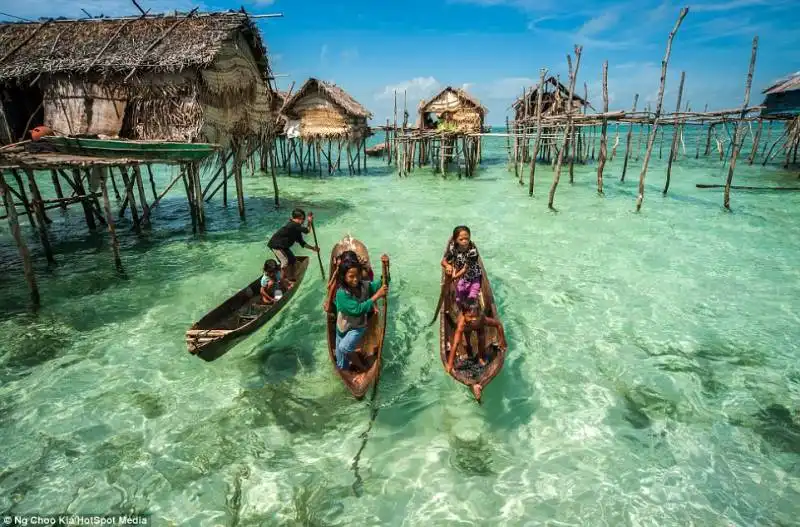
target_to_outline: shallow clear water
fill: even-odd
[[[674,168],[671,194],[661,197],[665,161],[653,158],[642,213],[633,213],[640,162],[632,162],[627,183],[619,184],[623,149],[606,169],[605,199],[595,195],[595,165],[576,166],[574,186],[565,170],[556,197],[557,214],[545,206],[552,169],[538,166],[536,196],[531,200],[504,165],[504,139],[486,139],[484,166],[474,180],[444,179],[420,169],[402,180],[374,159],[368,176],[318,178],[280,177],[282,209],[274,211],[269,178],[247,177],[247,220],[240,223],[234,202],[225,210],[217,197],[207,207],[208,233],[193,237],[183,189],[175,190],[156,210],[153,231],[138,237],[122,227],[123,260],[130,280],[115,278],[106,234],[86,235],[80,209],[51,214],[59,265],[47,271],[30,227],[22,227],[35,253],[44,307],[37,317],[26,313],[27,289],[4,221],[0,233],[0,333],[0,511],[20,513],[149,512],[160,525],[791,525],[800,514],[800,270],[799,193],[733,192],[733,214],[721,211],[722,190],[696,190],[695,182],[722,183],[725,171],[718,162],[694,159],[694,142]],[[373,255],[390,254],[393,280],[383,375],[375,404],[379,410],[369,432],[371,403],[354,401],[334,373],[327,356],[321,305],[324,289],[315,260],[292,303],[269,324],[213,364],[188,356],[182,334],[192,322],[260,273],[267,238],[295,205],[314,211],[324,252],[347,231],[365,242]],[[444,373],[438,358],[438,326],[428,327],[439,292],[439,259],[449,232],[461,222],[470,225],[485,262],[508,336],[509,351],[505,369],[485,390],[483,406]],[[739,163],[735,184],[797,186],[797,173]]]

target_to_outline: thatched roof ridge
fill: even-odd
[[[340,87],[332,83],[313,78],[309,78],[304,84],[285,104],[284,109],[284,113],[288,115],[294,115],[293,108],[297,102],[314,89],[328,97],[332,102],[340,107],[349,115],[366,119],[372,119],[372,113],[359,103],[350,95]]]
[[[154,16],[106,19],[48,20],[34,23],[8,22],[0,23],[0,82],[32,77],[42,73],[48,74],[57,73],[84,74],[90,71],[97,73],[128,73],[134,68],[145,71],[176,72],[191,67],[202,68],[211,64],[224,43],[241,31],[249,44],[264,80],[270,76],[266,50],[257,27],[245,12],[216,12],[199,14],[171,14]]]
[[[467,91],[460,88],[455,88],[448,86],[426,101],[424,99],[420,104],[420,112],[424,113],[426,108],[433,102],[445,93],[449,91],[457,95],[458,98],[466,102],[480,111],[484,116],[489,110],[481,104],[480,100],[467,92]]]
[[[563,94],[565,98],[570,94],[567,86],[566,86],[553,76],[549,76],[544,82],[555,87]],[[526,91],[526,97],[533,100],[535,106],[536,97],[539,87],[539,82],[533,86],[533,87]],[[524,104],[525,98],[522,94],[512,103],[511,108],[516,109],[521,105]],[[587,105],[592,108],[591,104],[575,93],[573,93],[573,100],[579,102],[582,106]]]
[[[773,94],[786,92],[800,90],[800,72],[796,72],[783,78],[764,90],[763,93],[768,95]]]

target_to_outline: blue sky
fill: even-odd
[[[741,106],[753,35],[759,35],[759,49],[751,103],[762,102],[761,90],[777,78],[800,69],[800,55],[795,51],[800,40],[800,30],[795,29],[797,0],[706,0],[692,4],[678,4],[665,0],[614,1],[538,0],[406,0],[402,1],[342,0],[336,2],[315,0],[205,0],[199,3],[188,0],[140,0],[140,4],[154,12],[199,7],[204,10],[245,8],[252,13],[283,13],[285,18],[264,20],[258,23],[270,52],[275,72],[288,75],[277,80],[283,90],[294,80],[298,88],[309,75],[338,83],[372,111],[376,122],[382,122],[393,113],[393,90],[406,90],[412,117],[420,99],[448,85],[466,87],[489,108],[488,123],[503,124],[511,101],[538,78],[539,67],[567,78],[566,56],[576,43],[584,46],[578,81],[582,93],[584,82],[588,84],[590,100],[596,108],[602,107],[601,92],[602,62],[609,60],[610,109],[629,108],[636,92],[645,103],[656,99],[666,39],[683,5],[691,7],[675,40],[669,67],[665,107],[673,111],[680,72],[687,71],[684,101],[700,111],[706,103],[711,110]],[[93,14],[117,15],[138,13],[130,0],[0,0],[0,11],[28,19],[43,16],[82,16],[81,7]]]

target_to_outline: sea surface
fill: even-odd
[[[721,189],[695,189],[697,183],[723,184],[728,167],[716,156],[695,158],[696,140],[690,137],[674,166],[670,192],[662,197],[669,134],[660,159],[656,144],[641,213],[633,212],[643,155],[633,153],[625,183],[620,182],[625,140],[623,131],[615,159],[606,165],[603,198],[596,191],[596,162],[574,166],[574,185],[565,167],[552,211],[546,207],[553,169],[537,164],[535,196],[530,198],[507,164],[505,138],[485,138],[483,163],[474,179],[459,179],[455,169],[446,179],[422,168],[401,179],[383,160],[371,159],[367,175],[319,177],[279,174],[281,209],[274,208],[271,179],[256,172],[245,177],[247,219],[240,222],[234,197],[225,208],[219,195],[206,205],[207,233],[193,235],[184,190],[178,184],[153,212],[153,229],[136,236],[126,218],[119,225],[126,280],[115,275],[107,233],[88,234],[80,207],[50,212],[57,266],[47,268],[34,230],[21,226],[35,258],[43,308],[31,314],[21,264],[5,221],[0,224],[0,510],[7,514],[148,513],[154,525],[195,526],[306,525],[501,525],[796,526],[800,507],[800,192],[732,191],[732,212],[723,211]],[[375,260],[383,252],[391,257],[392,282],[382,378],[374,400],[354,401],[335,374],[327,355],[323,312],[324,283],[315,257],[293,301],[274,320],[212,364],[188,355],[182,335],[193,322],[257,276],[267,254],[265,242],[295,207],[314,212],[324,261],[335,242],[348,232],[365,242]],[[439,293],[439,262],[447,237],[458,224],[470,225],[489,274],[509,342],[506,366],[477,405],[468,390],[445,375],[438,356],[438,325],[429,326]],[[736,167],[735,185],[799,187],[798,171],[747,163],[745,156]],[[162,190],[172,171],[157,173]]]

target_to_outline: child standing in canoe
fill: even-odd
[[[502,351],[507,348],[503,325],[499,320],[485,316],[477,300],[468,300],[458,318],[457,327],[448,351],[448,361],[445,369],[448,374],[452,371],[456,353],[461,342],[463,340],[467,349],[471,348],[471,337],[473,332],[477,332],[478,350],[471,350],[472,358],[476,359],[480,366],[486,366],[486,354],[490,345],[487,335],[487,328],[496,328],[497,336],[497,345]],[[472,389],[474,394],[479,400],[482,388],[481,384],[473,384]]]
[[[334,302],[336,313],[336,364],[339,369],[348,369],[355,352],[364,335],[368,326],[369,318],[373,311],[377,300],[386,296],[389,288],[383,285],[381,279],[371,282],[364,280],[362,264],[357,260],[347,258],[342,260],[339,266],[337,276],[337,289]],[[388,255],[382,255],[381,260],[384,264],[389,263]]]
[[[296,243],[305,248],[319,253],[319,247],[308,245],[303,238],[303,234],[308,234],[313,221],[313,215],[310,214],[307,219],[307,226],[302,226],[307,214],[301,209],[297,208],[292,211],[291,220],[284,226],[274,233],[267,245],[273,252],[279,260],[281,268],[281,274],[293,283],[296,279],[294,269],[296,258],[290,248]]]
[[[460,307],[468,300],[476,300],[479,295],[482,277],[482,273],[478,258],[478,252],[476,246],[472,243],[470,229],[466,226],[459,226],[454,229],[452,237],[441,264],[445,271],[453,280],[457,280],[456,289],[456,302]]]

